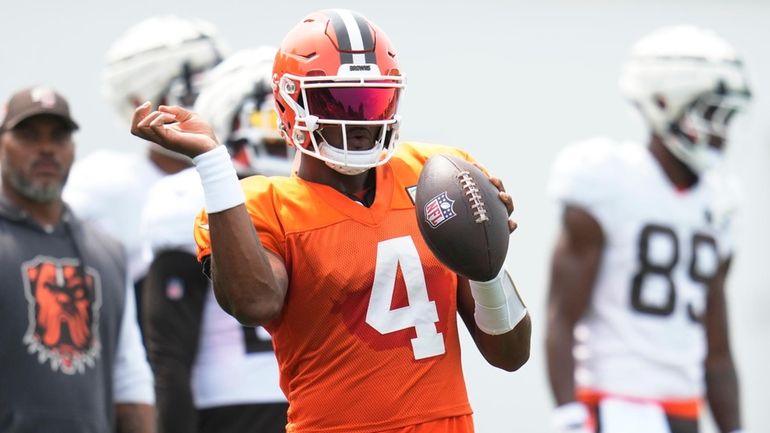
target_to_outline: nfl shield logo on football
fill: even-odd
[[[424,210],[425,210],[425,218],[429,225],[434,229],[455,216],[457,216],[453,209],[453,205],[455,201],[450,199],[445,191],[435,197],[426,203]]]

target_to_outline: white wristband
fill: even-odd
[[[555,408],[552,415],[552,427],[555,432],[573,432],[575,433],[588,432],[587,425],[589,418],[589,412],[585,405],[579,402],[571,402]]]
[[[469,280],[471,292],[475,302],[475,320],[479,328],[484,332],[491,335],[501,335],[511,330],[527,315],[527,309],[520,297],[507,270],[503,268],[495,279],[484,282]]]
[[[192,159],[199,174],[204,191],[206,212],[210,214],[223,211],[237,206],[245,202],[245,197],[228,152],[225,146],[220,145]]]

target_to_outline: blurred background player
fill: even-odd
[[[713,32],[690,26],[662,28],[641,39],[632,50],[621,77],[622,92],[641,112],[651,130],[647,147],[599,138],[567,148],[554,165],[550,189],[564,206],[561,231],[553,254],[548,309],[547,349],[550,380],[557,406],[553,424],[558,432],[647,433],[697,433],[700,404],[705,395],[721,433],[741,431],[737,377],[730,349],[724,285],[732,257],[731,221],[736,207],[725,176],[717,167],[723,158],[729,121],[751,98],[741,59],[733,47]]]
[[[278,383],[278,368],[269,334],[261,327],[245,327],[218,306],[209,280],[202,272],[196,257],[192,228],[196,215],[204,207],[204,196],[196,170],[191,168],[159,180],[150,193],[143,212],[142,231],[147,248],[154,257],[144,283],[143,312],[145,339],[155,375],[160,432],[237,432],[274,433],[285,432],[287,403]],[[276,51],[274,47],[239,51],[218,65],[206,77],[195,105],[196,112],[209,121],[219,140],[227,147],[240,178],[253,175],[289,175],[291,164],[288,148],[278,132],[271,85],[272,64]]]
[[[60,196],[76,153],[73,134],[79,128],[71,115],[68,103],[60,94],[44,85],[17,91],[0,110],[0,164],[2,168],[2,191],[0,195],[0,313],[1,330],[0,431],[24,433],[39,432],[84,433],[88,432],[149,433],[154,431],[153,391],[152,376],[140,338],[134,308],[133,287],[128,278],[125,252],[119,243],[73,215]]]
[[[506,271],[487,282],[468,281],[445,267],[429,250],[419,232],[410,193],[428,156],[441,152],[472,160],[466,152],[444,146],[398,143],[398,101],[405,83],[395,50],[386,34],[368,19],[351,11],[336,9],[309,14],[287,34],[275,59],[272,84],[283,133],[302,156],[296,175],[288,177],[250,177],[239,183],[225,146],[218,145],[211,129],[200,116],[178,107],[161,107],[154,112],[149,102],[136,109],[131,132],[193,157],[204,189],[206,212],[200,214],[194,227],[199,257],[212,280],[218,303],[242,323],[264,325],[271,333],[281,373],[281,387],[289,401],[287,432],[433,432],[470,433],[474,427],[461,364],[458,324],[458,312],[483,357],[492,365],[508,371],[519,369],[529,358],[530,318]],[[514,205],[499,179],[492,178],[510,215]],[[510,231],[517,226],[509,220]]]
[[[107,53],[107,63],[103,72],[103,94],[124,122],[129,122],[135,106],[147,100],[160,104],[177,104],[191,108],[199,92],[200,83],[206,71],[221,61],[224,51],[223,43],[212,25],[200,19],[189,19],[170,15],[149,18],[131,27],[114,42]],[[65,200],[79,217],[94,223],[124,244],[127,250],[132,281],[138,282],[146,271],[147,264],[142,258],[142,248],[139,233],[140,215],[149,190],[156,181],[166,175],[178,172],[191,165],[190,159],[149,143],[145,154],[104,150],[92,153],[75,164],[64,194]]]

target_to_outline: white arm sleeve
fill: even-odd
[[[135,299],[133,286],[128,280],[126,284],[127,288],[123,314],[118,343],[113,369],[113,394],[115,403],[139,403],[154,404],[155,399],[153,375],[147,359],[145,349],[142,343],[136,315]]]

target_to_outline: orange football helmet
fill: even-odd
[[[322,10],[307,16],[288,33],[278,50],[273,67],[273,88],[281,130],[288,142],[302,152],[324,161],[332,168],[344,174],[357,174],[389,161],[395,149],[400,121],[398,105],[405,81],[398,64],[395,51],[388,37],[378,26],[359,14],[346,10]],[[346,127],[380,126],[375,146],[370,150],[348,150]],[[340,148],[328,144],[321,133],[324,125],[336,125],[342,128],[342,143]]]

